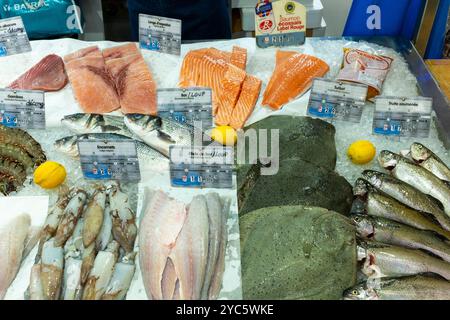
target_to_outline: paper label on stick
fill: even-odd
[[[9,127],[14,127],[24,129],[45,129],[46,125],[45,118],[45,95],[43,91],[20,90],[0,89],[0,124]]]

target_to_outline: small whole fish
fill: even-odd
[[[141,139],[152,148],[158,151],[165,156],[169,158],[169,149],[171,145],[191,146],[194,141],[194,127],[179,123],[171,119],[137,114],[130,114],[125,116],[125,124],[131,132]],[[201,134],[199,143],[202,144],[203,137]]]
[[[112,133],[91,133],[87,134],[77,135],[65,137],[56,141],[54,144],[55,149],[72,157],[77,158],[79,157],[79,152],[77,142],[80,140],[131,140],[131,138],[120,134]],[[159,152],[153,149],[146,144],[141,141],[135,140],[138,157],[144,164],[149,164],[153,167],[157,165],[168,166],[168,159]]]
[[[441,226],[448,231],[450,231],[450,218],[444,212],[436,200],[418,190],[412,186],[401,181],[389,175],[375,171],[367,170],[362,173],[362,177],[378,190],[379,190],[400,202],[416,210],[432,215],[436,221],[438,221]]]
[[[413,160],[418,164],[424,168],[431,172],[440,179],[450,182],[450,169],[439,157],[426,147],[419,143],[413,143],[410,148],[410,154]]]
[[[123,117],[119,116],[96,114],[92,114],[76,113],[78,114],[67,115],[61,120],[61,124],[73,132],[78,134],[99,133],[115,133],[131,137],[132,135],[126,127],[123,122]]]
[[[450,245],[444,242],[433,233],[431,232],[419,230],[384,218],[361,215],[354,215],[352,219],[356,227],[357,233],[360,238],[367,240],[371,240],[387,244],[399,246],[412,249],[422,249],[442,258],[448,262],[450,262]]]
[[[426,216],[421,213],[406,206],[396,200],[385,195],[379,192],[366,181],[362,179],[357,179],[354,189],[354,194],[360,198],[354,201],[361,204],[360,208],[356,206],[352,208],[353,213],[366,214],[373,216],[385,218],[422,230],[433,231],[449,240],[450,240],[450,232],[444,229]]]
[[[394,278],[386,278],[373,280],[362,283],[348,290],[344,294],[344,300],[450,300],[450,282],[444,280],[431,277],[417,276],[408,276],[410,277]]]
[[[415,275],[423,273],[434,273],[441,276],[447,280],[450,280],[450,265],[449,263],[429,255],[419,250],[409,249],[380,243],[359,241],[357,249],[358,255],[358,260],[363,262],[362,272],[370,278],[398,277],[411,275]]]
[[[440,201],[444,207],[445,213],[450,216],[450,187],[443,181],[426,169],[397,154],[384,150],[379,155],[378,160],[381,166],[391,172],[393,176],[413,186],[422,192],[431,196]]]

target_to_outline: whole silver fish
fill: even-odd
[[[355,201],[354,205],[352,209],[352,213],[367,214],[371,216],[382,217],[422,230],[432,231],[450,240],[450,232],[444,229],[428,217],[421,213],[406,206],[394,199],[379,192],[366,181],[362,179],[357,179],[354,189],[354,195],[358,197]]]
[[[364,239],[403,247],[413,249],[422,249],[442,258],[448,262],[450,262],[450,245],[449,245],[440,239],[433,233],[416,229],[384,218],[367,216],[365,215],[354,215],[352,219],[356,227],[357,233],[359,237]]]
[[[194,141],[194,129],[192,126],[184,125],[168,118],[162,118],[151,116],[134,114],[126,115],[124,121],[129,130],[145,142],[147,145],[163,154],[164,156],[169,157],[169,150],[170,146],[174,145],[191,146]],[[202,134],[200,134],[199,141],[198,143],[202,144]]]
[[[64,117],[61,121],[62,125],[66,127],[73,132],[78,134],[97,133],[114,133],[121,134],[126,136],[131,137],[132,135],[126,127],[123,122],[123,116],[118,116],[95,114],[88,114],[78,113],[76,114],[68,115]]]
[[[410,149],[410,153],[413,160],[421,166],[431,172],[435,175],[440,179],[450,182],[450,170],[448,166],[435,154],[430,150],[421,144],[419,143],[413,143]]]
[[[449,263],[429,255],[419,250],[410,249],[373,242],[367,242],[361,241],[358,245],[357,249],[358,255],[358,260],[363,262],[362,272],[370,278],[397,277],[427,273],[434,273],[441,276],[447,280],[450,280],[450,265]]]
[[[445,213],[450,216],[450,187],[443,181],[426,169],[397,154],[384,150],[379,155],[378,160],[381,166],[391,172],[393,176],[413,186],[422,192],[431,196],[440,201],[444,207]]]
[[[362,283],[348,290],[344,294],[344,300],[450,300],[450,282],[444,280],[431,277],[417,276],[409,276],[411,277],[393,278],[386,278],[373,280]]]
[[[442,227],[448,231],[450,231],[450,218],[446,215],[441,207],[436,200],[418,190],[412,186],[401,181],[392,176],[376,171],[367,170],[362,173],[362,177],[369,182],[372,186],[400,202],[414,209],[431,215]]]
[[[54,145],[55,149],[70,156],[75,158],[79,157],[79,152],[77,144],[78,140],[130,140],[131,138],[120,134],[110,133],[89,133],[91,134],[86,134],[70,136],[55,141]],[[160,163],[161,165],[168,164],[168,159],[160,153],[146,144],[138,140],[134,140],[136,144],[137,151],[139,159],[146,163]]]

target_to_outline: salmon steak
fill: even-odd
[[[68,79],[64,69],[64,62],[60,56],[52,54],[45,57],[7,87],[11,89],[32,90],[39,90],[49,92],[54,91],[58,91],[64,88],[68,82]]]
[[[82,110],[86,113],[108,113],[120,108],[119,98],[116,91],[115,83],[107,69],[102,54],[98,55],[97,50],[92,50],[85,54],[87,51],[83,48],[84,52],[78,52],[65,57],[65,62],[66,71],[76,98]]]
[[[329,67],[327,63],[320,59],[312,56],[295,52],[278,51],[277,53],[275,69],[264,93],[262,104],[276,110],[280,109],[286,104],[307,92],[311,88],[314,78],[323,77],[329,71]]]
[[[156,84],[147,64],[134,43],[104,50],[103,53],[106,63],[106,67],[113,79],[119,99],[122,113],[126,114],[137,113],[135,114],[157,115],[157,98]]]
[[[212,48],[193,50],[187,53],[185,57],[181,68],[179,86],[184,88],[191,87],[206,87],[212,89],[212,97],[213,113],[216,125],[228,125],[232,123],[237,127],[243,127],[245,122],[253,111],[259,96],[261,81],[255,77],[247,75],[245,71],[247,62],[247,49],[234,46],[231,53]],[[239,109],[235,111],[237,105]],[[236,115],[238,119],[233,118]]]

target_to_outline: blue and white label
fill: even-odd
[[[139,14],[139,38],[140,48],[143,49],[176,55],[180,56],[181,50],[181,32],[182,20],[156,16],[151,15]]]
[[[368,86],[359,84],[334,81],[318,78],[314,80],[308,106],[308,114],[312,116],[324,119],[333,119],[357,123],[361,121],[362,114],[366,99],[368,90]]]
[[[213,127],[212,104],[212,93],[210,88],[189,88],[187,89],[173,88],[167,89],[158,89],[158,115],[162,118],[170,118],[178,122],[196,127],[204,131]]]
[[[422,97],[407,98],[397,97],[376,97],[376,103],[373,124],[373,133],[381,135],[399,137],[410,137],[425,138],[429,137],[432,117],[432,98]]]
[[[6,56],[28,52],[32,50],[29,40],[22,18],[19,16],[17,17],[9,18],[0,20],[0,56]]]
[[[179,146],[171,146],[170,151],[170,174],[171,184],[173,187],[196,188],[206,188],[229,189],[233,188],[234,162],[234,151],[232,147],[216,146],[197,147]]]
[[[46,129],[45,114],[45,95],[43,91],[22,90],[0,89],[0,124],[10,127],[15,127],[23,129]]]
[[[80,157],[81,167],[84,177],[88,179],[99,180],[117,180],[129,182],[139,182],[141,178],[136,145],[134,140],[78,140],[78,146]]]

